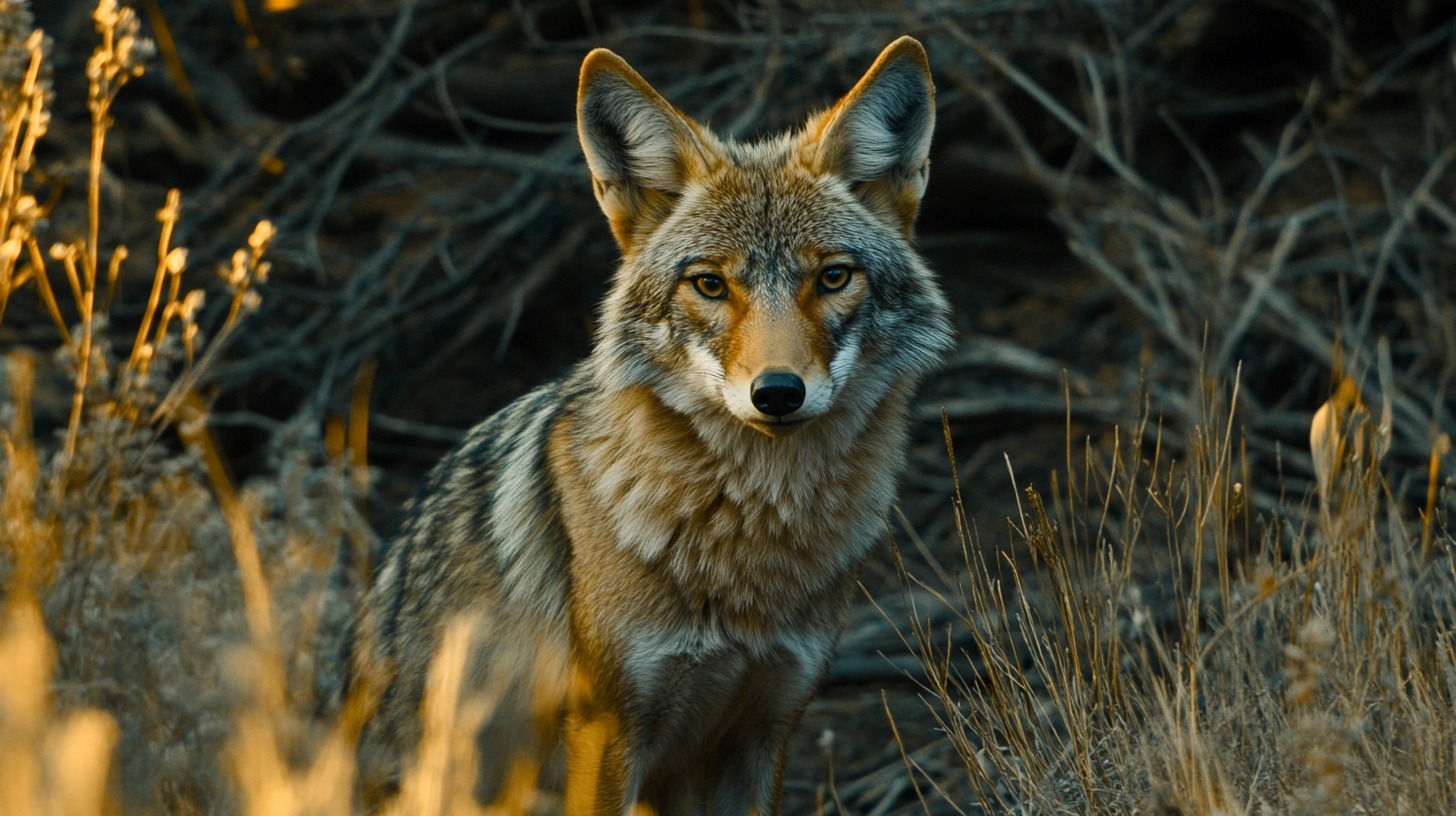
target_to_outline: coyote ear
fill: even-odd
[[[579,136],[593,180],[593,189],[620,246],[626,253],[665,219],[687,180],[706,171],[712,154],[704,130],[675,109],[620,57],[609,50],[598,48],[589,53],[582,64],[577,106]]]
[[[928,177],[928,157],[935,116],[934,89],[925,50],[917,40],[905,35],[885,48],[862,79],[810,131],[815,169],[840,176],[850,182],[857,195],[875,213],[897,225],[906,236],[910,235]]]

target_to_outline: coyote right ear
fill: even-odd
[[[706,172],[714,152],[707,140],[713,138],[694,122],[676,110],[619,56],[601,47],[587,54],[581,69],[577,108],[579,136],[593,180],[594,192],[624,253],[629,252],[667,217],[676,198],[688,179]]]
[[[867,207],[894,223],[909,237],[928,178],[930,142],[935,120],[934,90],[925,49],[913,37],[903,36],[885,48],[865,75],[845,97],[810,126],[808,135],[815,165],[819,171],[833,173],[848,180]]]

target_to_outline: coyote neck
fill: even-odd
[[[605,520],[607,529],[585,536],[591,546],[620,549],[674,588],[679,603],[755,620],[755,628],[790,623],[802,605],[843,584],[884,530],[884,519],[905,454],[908,387],[895,388],[875,405],[857,409],[850,405],[786,438],[770,438],[729,417],[688,417],[669,408],[645,387],[634,387],[586,396],[561,420],[556,451],[570,450],[570,462],[553,457],[564,495],[582,495],[581,507],[565,509],[568,529],[587,518]]]

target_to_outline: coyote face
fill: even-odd
[[[579,129],[597,196],[624,256],[606,299],[594,353],[562,380],[539,387],[483,422],[435,469],[375,577],[361,614],[353,657],[355,675],[388,686],[364,741],[379,748],[385,777],[391,750],[412,743],[427,667],[446,621],[463,614],[479,623],[470,680],[500,700],[479,736],[483,757],[479,795],[509,813],[532,812],[531,782],[565,755],[564,812],[618,816],[643,805],[658,814],[777,814],[788,738],[826,670],[852,597],[858,568],[882,534],[908,440],[907,409],[913,388],[950,344],[948,305],[909,240],[926,179],[935,105],[925,51],[904,37],[889,46],[849,94],[794,133],[749,145],[721,139],[673,108],[615,54],[598,49],[585,58],[578,102]]]
[[[704,426],[729,418],[771,436],[787,435],[833,411],[856,417],[879,403],[890,386],[931,368],[948,344],[947,305],[935,281],[909,244],[916,211],[925,187],[934,110],[925,56],[918,47],[889,48],[849,96],[795,133],[750,146],[723,140],[671,107],[616,55],[593,51],[583,67],[578,121],[596,192],[625,255],[606,305],[600,347],[620,379],[652,388],[666,404]]]

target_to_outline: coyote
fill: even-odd
[[[601,310],[594,350],[563,379],[537,388],[483,422],[434,469],[369,588],[354,636],[353,677],[387,678],[364,747],[412,745],[428,665],[447,622],[465,614],[475,622],[468,682],[493,702],[477,741],[483,755],[477,798],[525,811],[521,789],[564,765],[564,810],[570,814],[624,814],[640,803],[656,813],[771,814],[779,812],[787,739],[828,667],[864,558],[882,536],[906,450],[911,392],[952,343],[949,309],[936,278],[911,245],[916,212],[926,187],[935,98],[926,55],[918,41],[905,36],[888,46],[850,93],[797,131],[749,144],[721,137],[674,108],[620,57],[604,48],[592,51],[582,64],[577,109],[579,132],[595,194],[623,256]]]

